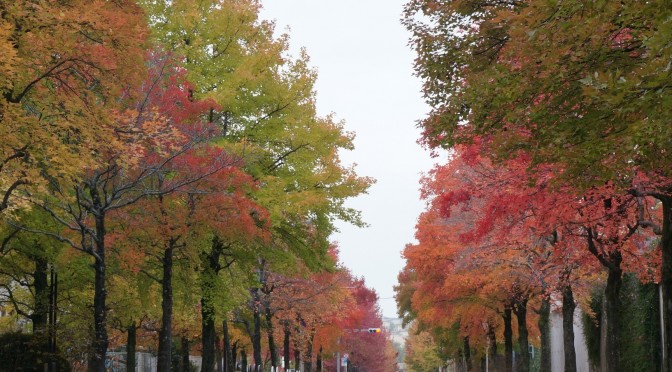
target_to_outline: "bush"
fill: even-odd
[[[29,371],[43,371],[45,363],[52,362],[56,362],[56,371],[63,372],[67,372],[71,370],[67,361],[59,355],[49,354],[44,351],[44,340],[31,334],[15,333],[0,334],[0,372]]]
[[[635,372],[659,371],[661,355],[659,320],[660,319],[658,293],[657,285],[651,283],[643,284],[633,275],[624,275],[620,296],[621,314],[620,342],[621,366],[623,370]],[[600,366],[601,316],[603,309],[603,287],[594,289],[589,305],[595,318],[589,314],[584,314],[583,323],[590,364]]]

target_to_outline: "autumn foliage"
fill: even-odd
[[[669,136],[660,112],[669,109],[668,75],[669,10],[660,11],[663,3],[616,3],[568,1],[487,2],[410,0],[406,4],[402,21],[411,33],[410,43],[418,54],[414,68],[423,81],[423,93],[432,110],[419,124],[423,131],[421,141],[431,149],[448,148],[449,159],[425,177],[422,190],[428,206],[417,224],[417,243],[406,247],[407,268],[400,274],[398,291],[400,311],[407,318],[414,318],[426,327],[443,327],[447,332],[433,334],[434,341],[452,340],[451,348],[465,358],[472,344],[489,340],[488,346],[495,345],[489,325],[494,324],[497,337],[505,337],[506,370],[512,370],[510,355],[512,328],[506,324],[524,308],[537,309],[541,370],[549,370],[548,314],[551,303],[570,320],[577,304],[590,313],[585,305],[597,286],[603,291],[603,314],[606,324],[602,360],[592,361],[611,371],[623,370],[624,341],[619,334],[622,315],[620,299],[624,274],[635,275],[642,283],[653,282],[661,288],[661,312],[662,345],[653,348],[670,350],[672,274],[670,234],[670,169],[666,162]],[[577,370],[571,337],[565,339],[565,370]],[[671,369],[669,351],[655,362],[664,370]],[[564,335],[573,334],[571,322],[564,322]],[[526,359],[523,339],[517,351]],[[476,333],[470,324],[487,324]],[[518,324],[518,339],[528,332]],[[531,366],[525,362],[517,370],[526,370]]]
[[[346,325],[336,321],[356,313],[374,326],[380,325],[380,315],[374,303],[357,304],[348,288],[353,282],[376,298],[375,294],[341,268],[329,240],[337,219],[362,226],[358,211],[345,206],[344,201],[365,191],[373,180],[358,176],[352,167],[340,163],[339,150],[352,148],[353,136],[331,118],[316,115],[314,84],[316,77],[305,53],[296,58],[287,54],[288,38],[274,36],[273,23],[258,19],[258,1],[92,1],[21,1],[0,3],[0,161],[1,267],[2,304],[29,321],[46,355],[61,353],[76,368],[105,371],[109,351],[126,347],[127,363],[134,363],[134,349],[158,349],[159,370],[188,369],[188,354],[202,354],[203,370],[234,369],[236,364],[263,364],[262,349],[276,353],[284,328],[292,333],[291,351],[304,355],[294,358],[318,370],[335,349]],[[371,351],[377,360],[358,362],[363,366],[395,358]],[[388,339],[382,335],[377,342],[385,346]],[[354,306],[343,311],[344,302]],[[263,330],[269,337],[259,340]]]

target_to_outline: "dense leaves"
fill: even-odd
[[[81,175],[82,170],[95,166],[105,159],[100,156],[106,149],[124,146],[115,136],[119,123],[115,119],[115,114],[127,97],[128,88],[143,80],[143,47],[147,32],[143,14],[137,5],[130,1],[113,2],[103,1],[85,2],[79,1],[57,2],[18,1],[0,3],[0,28],[1,40],[0,115],[3,125],[0,133],[3,139],[0,149],[0,210],[5,210],[20,202],[14,196],[20,190],[42,191],[47,183],[59,183]]]
[[[672,285],[669,166],[666,161],[670,135],[665,112],[669,110],[670,13],[666,2],[498,1],[438,1],[410,0],[406,5],[402,21],[411,33],[411,44],[418,54],[414,68],[424,82],[423,93],[432,110],[421,122],[422,142],[432,148],[450,148],[453,157],[428,177],[425,196],[430,204],[418,223],[418,244],[406,247],[407,267],[400,277],[400,311],[427,324],[443,324],[427,314],[438,305],[426,293],[447,297],[456,304],[441,313],[454,313],[490,285],[514,286],[513,297],[499,305],[517,314],[521,299],[540,300],[543,310],[554,297],[563,304],[563,315],[571,319],[576,297],[586,299],[594,282],[604,282],[604,315],[607,319],[602,369],[621,371],[621,299],[624,273],[635,273],[641,281],[656,281],[662,289],[665,333],[669,333]],[[451,278],[470,266],[478,268],[467,275],[468,281],[485,280],[465,292],[463,282]],[[448,282],[448,288],[427,292],[433,277]],[[449,257],[442,267],[424,258],[430,251],[433,257]],[[544,331],[548,326],[541,318],[540,327],[543,366]],[[661,369],[670,370],[669,355],[662,355]],[[429,235],[445,234],[441,243],[433,243]],[[670,350],[668,337],[662,349]],[[465,322],[464,317],[454,317],[454,321]],[[566,353],[566,361],[576,357]]]
[[[204,371],[215,369],[216,353],[226,357],[229,369],[253,351],[255,362],[262,365],[260,332],[267,329],[269,338],[262,346],[275,353],[274,334],[288,327],[294,335],[294,345],[282,347],[303,354],[307,365],[335,350],[344,325],[334,321],[350,313],[337,305],[350,301],[349,285],[356,281],[337,265],[337,253],[330,253],[330,236],[337,220],[363,225],[358,212],[346,206],[345,201],[366,191],[373,180],[356,175],[354,168],[340,163],[339,151],[352,149],[353,136],[330,117],[318,117],[315,108],[315,73],[305,52],[295,58],[288,54],[288,36],[275,37],[273,23],[257,19],[260,5],[256,0],[151,2],[117,1],[21,1],[0,4],[0,137],[0,211],[4,218],[0,238],[0,306],[29,321],[26,330],[51,341],[36,346],[45,350],[63,347],[73,366],[101,372],[106,369],[106,353],[127,343],[128,352],[141,347],[159,349],[159,370],[166,370],[190,353],[202,353]],[[376,306],[367,303],[366,309],[370,323],[381,324]],[[181,355],[175,355],[173,344],[179,341]],[[377,337],[381,346],[388,338]]]

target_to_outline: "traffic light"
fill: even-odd
[[[368,333],[381,333],[381,329],[379,328],[369,328],[368,331]]]

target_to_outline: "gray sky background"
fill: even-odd
[[[407,45],[408,33],[399,22],[405,0],[263,0],[262,19],[276,19],[276,30],[281,32],[289,30],[291,49],[296,56],[300,47],[305,47],[311,58],[311,64],[318,69],[317,94],[318,111],[322,116],[334,111],[338,120],[346,120],[346,130],[356,132],[355,151],[342,154],[344,164],[356,163],[358,174],[376,178],[377,182],[367,194],[351,201],[347,204],[360,210],[370,227],[361,229],[346,225],[339,225],[341,232],[332,238],[339,243],[343,263],[357,276],[365,276],[366,283],[378,292],[382,314],[387,317],[396,317],[396,305],[393,298],[397,275],[404,265],[400,252],[407,243],[414,242],[415,223],[425,204],[419,199],[419,180],[421,172],[427,172],[436,161],[416,143],[420,133],[415,124],[428,110],[420,95],[421,83],[413,74],[412,65],[414,54]]]

